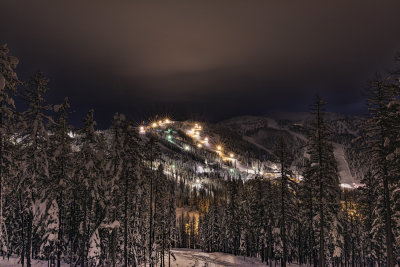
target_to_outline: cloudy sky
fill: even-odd
[[[5,0],[0,2],[0,43],[8,43],[11,53],[19,58],[18,75],[26,81],[35,70],[43,70],[50,80],[50,102],[56,103],[69,96],[75,111],[72,119],[77,122],[90,108],[94,108],[101,126],[107,125],[116,111],[123,112],[136,119],[142,119],[154,114],[167,114],[179,119],[190,118],[217,120],[237,115],[251,114],[260,115],[277,111],[307,111],[314,94],[318,91],[327,101],[329,110],[336,112],[355,114],[364,112],[364,102],[362,91],[376,72],[391,68],[396,51],[400,51],[400,1],[221,1],[62,1],[11,1]]]

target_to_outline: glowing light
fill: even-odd
[[[208,138],[206,137],[205,136],[204,140],[207,144],[208,141]]]
[[[157,123],[155,121],[153,124],[152,122],[152,127],[155,128],[157,127]]]
[[[140,126],[139,131],[140,134],[145,134],[145,130],[144,126]]]
[[[167,140],[170,141],[172,140],[172,136],[171,135],[167,135]]]
[[[197,144],[198,149],[199,148],[202,148],[202,144],[198,143],[200,144]]]
[[[168,118],[166,120],[165,118],[165,123],[168,124],[171,122]]]
[[[220,145],[218,145],[217,148],[218,151],[222,151],[222,146]]]
[[[231,153],[228,155],[232,158],[235,156],[233,155],[235,154]]]
[[[186,146],[185,144],[184,149],[188,151],[189,149],[190,151],[190,148],[187,144]]]
[[[197,173],[204,173],[204,168],[201,166],[197,166]],[[200,183],[200,180],[198,179],[196,179],[196,183]]]
[[[348,184],[344,183],[343,183],[339,185],[343,188],[352,188],[352,186]]]

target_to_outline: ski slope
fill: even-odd
[[[343,145],[335,143],[333,143],[333,150],[334,156],[336,160],[340,179],[341,186],[345,188],[354,188],[356,185],[356,181],[352,175],[348,164],[345,158],[345,154]]]

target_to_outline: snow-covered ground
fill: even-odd
[[[208,267],[231,266],[256,266],[266,266],[266,264],[261,262],[259,259],[243,257],[241,256],[235,256],[231,254],[219,253],[220,252],[208,253],[202,252],[201,250],[189,249],[173,249],[172,252],[177,260],[174,260],[171,256],[171,266],[176,267]],[[298,265],[289,265],[287,266],[294,267]]]
[[[19,258],[16,257],[16,256],[12,256],[8,261],[7,256],[4,260],[3,257],[0,257],[0,267],[12,267],[21,266],[21,264],[19,262]],[[47,267],[49,266],[47,261],[43,261],[33,260],[31,262],[31,266],[34,267]],[[63,263],[61,265],[62,267],[66,267],[70,265],[69,264]]]
[[[172,254],[171,258],[171,267],[213,267],[232,266],[230,267],[241,266],[245,267],[248,266],[266,266],[266,264],[261,262],[259,259],[239,256],[235,256],[231,254],[222,253],[218,252],[210,253],[203,252],[197,249],[175,249],[171,250]],[[19,262],[19,258],[14,256],[9,259],[11,260],[4,259],[0,256],[0,267],[9,267],[22,266]],[[32,260],[32,267],[45,267],[49,266],[47,261]],[[300,265],[294,264],[288,264],[287,267],[297,267]],[[61,266],[64,267],[69,266],[68,264],[62,262]],[[166,266],[168,266],[168,255],[166,255]],[[279,263],[276,264],[279,266]]]
[[[263,264],[258,259],[250,258],[246,258],[218,252],[212,253],[205,253],[200,250],[190,249],[173,249],[172,252],[176,259],[175,261],[171,256],[171,266],[178,267],[182,267],[197,266],[201,267],[232,266],[266,266]]]

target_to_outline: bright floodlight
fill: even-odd
[[[217,148],[218,151],[221,151],[222,150],[222,146],[220,145],[218,145]]]

